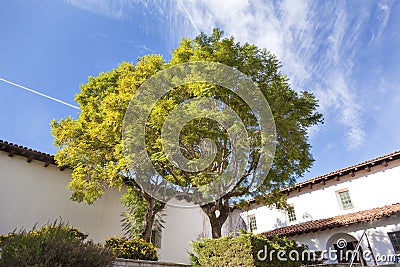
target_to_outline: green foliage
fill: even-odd
[[[88,83],[81,86],[81,91],[75,98],[81,110],[77,119],[69,117],[56,121],[51,122],[52,135],[54,136],[54,145],[59,149],[55,156],[56,163],[61,166],[68,166],[72,168],[72,179],[68,186],[72,191],[72,200],[91,204],[103,195],[107,187],[116,187],[121,189],[123,184],[129,184],[128,192],[132,195],[129,200],[129,206],[123,215],[125,220],[137,229],[131,229],[133,237],[139,235],[149,241],[153,225],[152,216],[163,209],[164,205],[151,198],[133,181],[127,182],[128,170],[123,152],[121,136],[123,119],[128,105],[133,95],[142,83],[162,68],[164,62],[161,56],[155,55],[149,55],[140,59],[135,66],[131,63],[123,62],[114,70],[100,74],[96,77],[89,77]]]
[[[115,255],[119,258],[131,259],[140,260],[145,260],[156,261],[158,260],[156,247],[151,243],[147,242],[143,239],[137,239],[115,238],[116,237],[105,240],[106,244],[105,246],[113,251]]]
[[[83,234],[79,229],[65,225],[61,222],[54,222],[53,224],[49,224],[39,229],[33,229],[29,231],[21,230],[17,232],[15,231],[6,235],[0,236],[0,243],[1,253],[0,266],[57,266],[73,267],[74,266],[94,266],[108,266],[113,262],[115,257],[111,251],[90,241],[85,243],[87,235]]]
[[[258,202],[267,205],[275,205],[279,208],[287,207],[285,196],[280,193],[280,188],[285,187],[295,182],[312,165],[313,161],[308,140],[308,129],[322,122],[322,115],[316,111],[318,104],[314,95],[306,91],[296,91],[291,88],[289,80],[280,70],[281,64],[277,58],[267,50],[248,43],[241,44],[235,41],[233,37],[224,38],[222,30],[214,29],[210,37],[203,33],[194,39],[184,39],[173,52],[167,66],[196,61],[210,61],[222,63],[235,68],[249,77],[257,86],[267,100],[272,111],[276,127],[276,149],[273,163],[267,176],[255,191],[251,186],[251,179],[258,169],[254,167],[258,162],[260,154],[259,130],[260,126],[246,104],[235,94],[218,86],[199,83],[178,88],[169,95],[165,97],[164,104],[160,104],[160,111],[154,110],[155,116],[150,118],[147,124],[156,134],[161,124],[163,112],[175,107],[186,98],[202,97],[206,96],[222,101],[231,107],[244,123],[250,141],[250,154],[246,170],[233,189],[223,197],[212,203],[202,206],[203,210],[210,219],[213,237],[219,237],[222,226],[228,217],[230,204],[237,202],[244,206],[248,203],[242,200],[252,197]],[[205,119],[188,123],[182,131],[180,138],[180,145],[187,151],[186,155],[193,155],[196,159],[198,148],[195,141],[202,137],[212,138],[217,147],[217,154],[216,158],[209,168],[195,174],[177,170],[170,166],[165,157],[159,157],[159,151],[162,151],[160,137],[153,137],[155,141],[149,153],[156,166],[166,166],[168,175],[178,181],[194,185],[199,185],[211,181],[224,171],[232,151],[232,145],[225,131],[214,121]],[[219,217],[214,216],[216,210],[220,211]]]
[[[235,41],[233,37],[224,38],[222,31],[215,29],[209,37],[203,33],[194,39],[184,39],[173,52],[169,62],[165,63],[161,56],[155,55],[143,56],[135,65],[125,62],[120,64],[117,69],[100,74],[96,77],[89,77],[88,83],[81,86],[81,91],[75,98],[81,109],[78,119],[67,118],[51,122],[52,133],[55,139],[53,144],[60,149],[54,157],[58,164],[73,167],[72,178],[69,187],[73,192],[72,199],[92,203],[102,195],[107,187],[115,186],[121,188],[124,181],[130,174],[123,151],[121,136],[124,115],[132,96],[147,79],[161,70],[182,63],[198,61],[210,61],[217,62],[233,67],[248,76],[257,86],[269,103],[275,120],[277,135],[275,158],[270,171],[256,191],[251,191],[251,178],[257,170],[256,166],[260,156],[260,126],[246,103],[235,94],[220,86],[202,83],[194,83],[176,87],[157,102],[146,123],[146,146],[147,152],[154,166],[164,178],[178,185],[199,186],[209,183],[224,172],[232,156],[232,143],[225,129],[214,120],[205,118],[189,121],[182,130],[179,137],[179,145],[183,155],[189,159],[196,159],[201,156],[199,139],[210,138],[216,145],[217,150],[215,159],[208,167],[198,172],[184,171],[178,168],[167,159],[162,146],[161,137],[161,129],[170,111],[186,100],[201,97],[210,97],[223,102],[232,109],[244,123],[250,142],[250,154],[243,177],[239,178],[232,191],[217,201],[202,207],[210,219],[213,235],[220,236],[220,228],[225,221],[229,212],[229,207],[233,202],[252,197],[265,204],[275,204],[280,207],[285,205],[285,197],[279,193],[279,189],[292,183],[312,165],[313,159],[311,155],[307,132],[310,127],[322,122],[322,115],[317,112],[318,103],[313,94],[306,91],[297,92],[291,88],[288,78],[280,72],[280,63],[276,56],[267,51],[249,43],[242,44]],[[136,203],[130,211],[137,214],[130,216],[128,210],[125,218],[139,228],[131,232],[135,236],[143,230],[143,237],[150,241],[155,215],[164,208],[133,182],[132,201]],[[215,210],[220,210],[220,217],[215,217]],[[144,216],[144,203],[147,208]]]
[[[54,120],[51,122],[52,134],[54,138],[54,145],[59,149],[54,158],[60,166],[68,166],[73,168],[72,177],[69,187],[73,192],[72,199],[92,203],[104,193],[105,188],[113,186],[120,188],[125,178],[129,177],[127,168],[123,153],[121,136],[123,119],[128,105],[134,93],[141,84],[159,70],[164,63],[161,56],[152,55],[141,58],[136,66],[126,62],[121,63],[118,68],[95,77],[89,77],[88,83],[81,86],[81,91],[75,98],[81,110],[78,119],[68,117],[59,121]]]
[[[121,201],[126,210],[121,213],[122,217],[121,221],[122,225],[122,229],[124,236],[130,239],[137,239],[141,238],[146,226],[145,216],[147,212],[147,206],[145,201],[143,197],[136,190],[132,188],[128,188],[126,192],[123,196]],[[150,240],[155,245],[157,241],[161,239],[161,232],[164,227],[163,224],[166,222],[162,219],[165,215],[165,212],[161,211],[155,215],[155,219],[152,228],[152,232]]]
[[[241,236],[234,238],[228,236],[214,239],[204,239],[200,242],[192,242],[193,251],[198,255],[191,254],[192,266],[233,266],[238,266],[249,267],[254,266],[254,258],[252,254],[252,248],[249,236],[241,235]]]
[[[260,235],[254,235],[251,233],[246,233],[242,232],[239,236],[233,238],[229,236],[212,239],[204,239],[199,242],[192,242],[192,245],[194,253],[190,253],[191,266],[200,267],[200,266],[209,267],[231,266],[236,267],[240,266],[247,267],[259,267],[263,266],[280,267],[292,267],[301,266],[305,264],[316,263],[309,260],[306,253],[305,260],[301,259],[302,252],[308,248],[303,245],[299,245],[295,242],[284,237],[280,237],[276,236],[270,239]],[[274,249],[271,258],[263,259],[264,253],[266,247],[267,255]],[[278,251],[283,251],[280,258],[284,258],[283,253],[288,260],[284,262],[278,258]],[[291,251],[295,251],[292,255],[292,261],[289,256]],[[296,257],[296,251],[300,256]],[[264,252],[259,253],[260,249]],[[260,255],[261,259],[259,259],[258,254]]]
[[[145,231],[145,215],[147,211],[147,206],[145,201],[141,195],[133,188],[128,188],[126,192],[123,196],[121,201],[126,210],[126,211],[122,212],[122,220],[121,218],[122,226],[122,230],[125,236],[129,238],[140,238],[141,234]]]
[[[214,28],[212,35],[208,36],[203,33],[194,39],[184,39],[174,51],[168,66],[195,61],[210,61],[222,63],[235,68],[251,78],[261,91],[270,105],[276,125],[277,139],[275,158],[271,169],[263,184],[254,192],[249,192],[248,184],[250,175],[241,179],[234,191],[225,198],[249,196],[256,197],[268,204],[277,202],[282,203],[282,198],[276,193],[266,198],[266,194],[294,182],[299,177],[311,166],[313,161],[310,151],[307,131],[309,127],[316,125],[322,121],[322,115],[316,111],[318,104],[316,99],[312,93],[306,91],[296,92],[290,86],[288,78],[280,72],[280,63],[276,56],[267,51],[249,43],[242,44],[235,41],[233,37],[223,38],[223,32]],[[251,130],[259,127],[246,104],[236,95],[217,86],[198,83],[190,86],[177,88],[168,99],[168,108],[160,104],[163,111],[176,107],[183,98],[204,97],[212,97],[228,104],[239,116],[244,123],[250,140],[257,140],[257,131]],[[194,121],[186,126],[187,131],[182,131],[181,143],[192,155],[196,154],[196,146],[190,146],[199,136],[211,138],[217,145],[219,150],[219,155],[230,155],[231,149],[228,137],[215,121],[203,120],[199,121]],[[196,175],[203,180],[208,180],[224,168],[209,168]],[[256,151],[258,142],[251,143],[252,152],[250,156],[247,173],[254,173],[251,168],[258,159]],[[210,166],[225,166],[223,161],[228,161],[229,157],[220,157]],[[158,112],[156,121],[149,120],[149,127],[154,124],[154,128],[159,127],[161,112]],[[176,172],[174,176],[190,177],[189,174]],[[192,183],[203,184],[194,177]]]

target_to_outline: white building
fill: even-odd
[[[36,223],[38,228],[47,222],[51,223],[60,218],[71,226],[77,226],[85,233],[89,234],[88,238],[98,242],[115,235],[121,235],[121,228],[120,217],[122,210],[120,199],[121,193],[116,190],[110,190],[99,200],[93,205],[78,203],[70,200],[71,191],[66,188],[71,178],[71,170],[57,167],[51,155],[43,153],[0,140],[0,234],[6,234],[14,230],[23,228],[30,230]]]
[[[223,233],[227,234],[240,228],[244,228],[255,233],[269,236],[277,234],[286,236],[308,246],[311,251],[325,251],[336,250],[343,252],[354,248],[361,238],[360,249],[367,256],[365,260],[359,260],[366,265],[379,265],[388,263],[396,253],[400,253],[400,195],[398,191],[400,187],[400,151],[386,155],[303,182],[282,190],[287,196],[288,203],[294,208],[292,213],[252,203],[252,207],[249,211],[233,210],[223,227]],[[71,178],[71,170],[58,167],[51,155],[36,151],[0,140],[0,235],[22,227],[29,229],[35,224],[42,225],[60,218],[72,225],[79,227],[95,241],[102,241],[108,237],[121,234],[120,216],[122,209],[120,202],[121,193],[114,189],[107,191],[101,199],[91,206],[70,200],[71,192],[66,187]],[[187,263],[191,241],[211,236],[210,225],[207,217],[200,208],[195,209],[167,206],[167,212],[165,227],[162,234],[160,260],[165,261]],[[329,262],[339,262],[325,253],[324,258],[330,258]],[[343,240],[347,243],[344,247]]]
[[[378,265],[392,263],[395,254],[400,252],[400,151],[390,154],[299,183],[289,188],[281,189],[287,196],[287,201],[293,208],[292,212],[283,211],[253,203],[250,211],[234,210],[224,225],[224,234],[228,233],[244,226],[248,231],[269,236],[277,234],[286,236],[308,246],[311,251],[322,251],[328,263],[351,261],[351,257],[347,250],[354,250],[361,236],[365,233],[360,243],[360,252],[366,256],[355,260],[365,265]],[[201,237],[210,237],[210,230],[208,220],[200,209],[187,210],[169,207],[166,226],[163,236],[161,253],[166,260],[185,262],[186,255],[182,254],[182,250],[190,250],[189,240],[197,240]],[[344,255],[339,260],[338,255]]]
[[[399,192],[400,184],[400,151],[393,153],[346,168],[303,182],[282,190],[287,196],[287,200],[294,210],[290,212],[282,211],[254,204],[252,209],[247,212],[237,212],[247,223],[248,230],[269,236],[277,234],[287,236],[301,243],[309,246],[310,250],[327,251],[339,250],[339,254],[350,249],[354,250],[360,238],[360,250],[367,256],[361,262],[366,265],[378,265],[392,262],[394,255],[400,252],[400,196]],[[345,257],[335,260],[338,255],[334,255],[327,263],[344,262],[351,260]],[[341,239],[346,241],[347,245],[337,243]],[[325,258],[329,258],[326,253]]]

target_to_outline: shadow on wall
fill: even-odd
[[[275,229],[285,227],[287,226],[286,221],[283,220],[279,218],[277,218],[275,223],[274,226]]]
[[[241,230],[247,231],[247,226],[245,221],[244,220],[241,216],[237,216],[236,218],[231,221],[227,220],[223,228],[223,236],[226,236],[230,234],[234,237],[238,236]]]

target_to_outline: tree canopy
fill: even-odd
[[[124,183],[130,188],[126,193],[132,196],[125,196],[124,204],[128,205],[128,210],[131,210],[131,216],[127,217],[128,221],[136,222],[133,232],[136,237],[140,231],[140,237],[150,240],[153,223],[157,213],[164,209],[164,204],[157,201],[140,189],[133,180],[128,181],[126,162],[124,157],[121,138],[123,118],[129,102],[137,88],[147,79],[163,68],[165,63],[161,56],[154,55],[141,58],[135,65],[125,62],[121,63],[118,68],[108,72],[101,73],[96,77],[89,77],[88,83],[81,86],[81,92],[74,97],[80,107],[81,111],[77,120],[70,117],[56,121],[51,122],[52,133],[54,137],[54,143],[59,149],[55,157],[56,162],[61,166],[68,166],[72,168],[72,179],[68,186],[72,191],[72,200],[81,201],[91,204],[101,196],[109,186],[121,189]]]
[[[194,160],[202,157],[202,139],[211,139],[215,146],[215,157],[207,167],[197,171],[182,170],[171,163],[165,153],[162,141],[162,128],[170,113],[185,101],[203,97],[212,98],[224,103],[238,115],[246,130],[250,151],[245,171],[227,194],[209,203],[204,203],[200,206],[210,219],[213,237],[221,237],[221,227],[228,217],[232,203],[252,197],[266,204],[284,204],[284,197],[279,194],[279,188],[291,184],[311,166],[313,161],[310,151],[307,130],[312,126],[322,122],[322,115],[317,112],[317,101],[312,93],[305,91],[297,92],[291,88],[287,77],[281,73],[279,60],[267,50],[248,43],[241,44],[235,41],[233,37],[224,38],[222,31],[215,29],[209,37],[203,33],[193,39],[184,39],[172,53],[171,59],[166,63],[158,54],[141,57],[135,65],[124,62],[117,69],[89,78],[88,83],[81,86],[81,91],[75,98],[82,110],[77,119],[68,118],[52,122],[52,132],[55,138],[55,145],[60,148],[55,158],[58,164],[73,167],[72,180],[69,186],[73,192],[72,199],[91,203],[101,196],[107,187],[114,186],[121,188],[124,182],[130,181],[133,190],[129,190],[130,194],[136,194],[136,202],[147,207],[145,216],[142,208],[139,213],[146,217],[147,224],[152,224],[157,213],[163,208],[163,204],[156,200],[130,177],[131,171],[124,153],[122,138],[123,120],[130,101],[141,85],[153,75],[164,69],[184,63],[202,61],[217,62],[233,67],[249,77],[257,86],[269,104],[274,118],[276,130],[276,148],[274,160],[268,174],[256,190],[252,190],[250,181],[257,171],[257,164],[260,157],[260,138],[259,123],[249,107],[238,95],[218,85],[199,82],[177,86],[163,96],[152,109],[146,124],[146,150],[152,163],[163,178],[179,185],[201,186],[213,181],[226,170],[232,157],[235,144],[231,139],[227,131],[217,120],[210,118],[198,118],[188,121],[180,131],[178,143],[178,148],[186,158]],[[151,225],[144,230],[148,235],[151,230]]]

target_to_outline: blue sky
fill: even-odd
[[[162,54],[167,60],[171,51],[183,37],[194,37],[200,30],[208,33],[216,26],[224,30],[227,35],[234,35],[238,41],[254,43],[275,53],[282,62],[282,71],[287,74],[294,90],[308,90],[314,93],[320,101],[319,111],[324,115],[325,123],[310,130],[310,138],[315,164],[305,178],[310,178],[400,149],[400,125],[398,117],[400,106],[400,1],[299,1],[293,0],[271,1],[187,1],[183,0],[163,1],[115,0],[44,0],[40,1],[0,0],[0,78],[10,81],[74,105],[74,95],[79,92],[79,85],[85,83],[89,75],[96,76],[99,72],[111,70],[123,61],[135,62],[138,57],[150,53]],[[55,153],[50,132],[49,121],[70,115],[76,117],[78,110],[0,80],[0,138],[15,143],[49,153]]]

